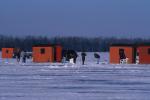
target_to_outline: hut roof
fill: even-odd
[[[116,46],[117,47],[121,46],[126,47],[133,47],[146,46],[150,46],[150,43],[136,43],[134,44],[113,44],[110,46]]]
[[[4,48],[16,48],[14,47],[1,47]]]
[[[33,47],[52,47],[60,45],[61,44],[37,44],[35,45],[31,46]]]
[[[122,46],[129,47],[133,47],[137,45],[132,44],[113,44],[110,46]]]

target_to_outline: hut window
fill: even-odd
[[[150,47],[148,50],[148,54],[150,55]]]
[[[41,54],[45,54],[45,49],[43,48],[40,50]]]
[[[6,50],[7,55],[9,52],[9,50]]]

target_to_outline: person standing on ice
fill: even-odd
[[[25,63],[26,63],[26,52],[24,51],[22,51],[22,62]]]
[[[17,49],[16,54],[17,62],[20,62],[21,50],[19,49]]]
[[[94,56],[97,60],[97,64],[99,64],[100,60],[100,55],[98,53],[94,53]]]
[[[81,53],[82,59],[82,65],[84,65],[85,61],[86,53],[84,52]]]
[[[74,52],[73,56],[73,60],[75,64],[76,62],[76,60],[78,56],[76,52]]]
[[[62,58],[62,63],[65,64],[66,62],[66,57],[64,55]]]

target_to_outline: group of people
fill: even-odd
[[[15,49],[14,56],[17,60],[17,63],[18,61],[19,63],[22,58],[22,62],[25,63],[26,63],[26,57],[27,59],[26,52],[24,51],[19,50],[21,49],[17,49],[16,51]]]
[[[71,62],[75,64],[77,59],[78,55],[74,50],[66,50],[64,51],[63,52],[63,56],[62,54],[63,57],[62,62],[65,63],[66,61]],[[16,51],[15,49],[14,56],[17,60],[17,62],[20,62],[21,59],[23,63],[26,63],[27,55],[28,54],[24,51],[19,50],[21,49],[17,49]],[[86,64],[85,63],[86,58],[87,54],[85,52],[81,52],[82,65]],[[97,60],[97,64],[99,64],[100,60],[100,55],[98,53],[94,53],[94,56]]]
[[[82,61],[82,65],[86,64],[85,63],[85,61],[86,53],[84,52],[81,53]],[[98,53],[94,53],[94,56],[97,60],[97,64],[99,64],[100,60],[100,55]]]
[[[67,50],[63,52],[63,57],[62,62],[65,63],[67,61],[72,63],[76,63],[76,58],[77,60],[78,54],[73,50]],[[81,52],[82,65],[86,64],[85,63],[86,58],[87,54],[85,52]],[[99,64],[100,60],[100,55],[98,53],[94,53],[94,56],[97,60],[97,64]]]

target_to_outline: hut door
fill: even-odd
[[[136,54],[135,61],[136,64],[139,64],[139,50],[136,50]]]
[[[126,58],[125,54],[124,49],[119,49],[119,51],[120,61],[122,59],[126,59]]]
[[[54,47],[54,60],[56,63],[56,47]]]
[[[148,48],[148,55],[150,55],[150,48]]]

